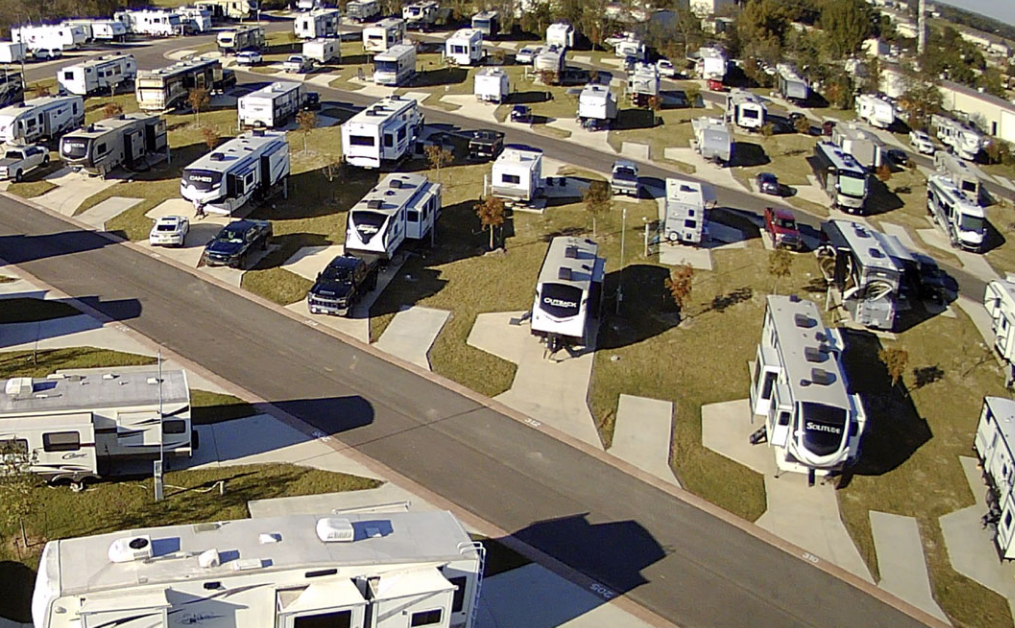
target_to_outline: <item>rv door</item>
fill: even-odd
[[[779,406],[781,407],[771,409],[768,416],[767,425],[768,437],[770,445],[778,447],[786,447],[791,430],[792,418],[792,409],[787,407]]]

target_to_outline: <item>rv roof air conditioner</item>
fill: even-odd
[[[215,152],[210,155],[209,159],[212,161],[222,161],[226,158],[224,154],[219,152]]]
[[[565,258],[572,259],[578,259],[578,246],[569,246],[565,248]]]
[[[329,517],[317,520],[316,531],[318,537],[321,541],[326,543],[337,542],[352,542],[355,537],[355,532],[350,520],[345,518]]]
[[[824,361],[826,357],[825,354],[820,347],[807,346],[804,351],[807,361],[812,362],[819,363]]]
[[[560,267],[558,271],[558,280],[572,281],[572,273],[570,268],[566,267]]]
[[[403,180],[395,178],[390,180],[389,185],[390,188],[401,189],[403,185]]]
[[[212,548],[201,553],[198,557],[198,562],[199,566],[205,569],[213,568],[219,566],[221,563],[220,555],[216,549]]]
[[[372,199],[367,201],[367,207],[370,209],[383,209],[383,201],[379,199]]]
[[[30,395],[33,391],[33,383],[31,378],[12,378],[7,381],[5,387],[5,394],[10,397],[19,397],[23,395]]]
[[[811,378],[814,383],[824,385],[831,385],[835,380],[835,376],[833,373],[815,367],[811,372]]]
[[[142,535],[143,536],[127,537],[114,540],[111,544],[108,550],[108,556],[110,561],[114,563],[125,563],[151,559],[153,555],[152,545],[150,536]]]
[[[802,313],[798,313],[794,315],[794,322],[797,327],[805,328],[809,328],[813,327],[818,323],[814,319]]]

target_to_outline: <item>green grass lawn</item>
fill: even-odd
[[[4,352],[0,354],[0,378],[23,377],[42,378],[59,370],[108,367],[150,365],[157,363],[155,358],[120,352],[86,347],[74,347],[54,350]]]
[[[694,137],[691,120],[695,118],[722,115],[718,110],[700,108],[682,108],[662,109],[654,113],[646,109],[625,108],[620,111],[617,124],[609,133],[608,142],[615,151],[620,152],[623,142],[636,142],[650,145],[651,157],[655,160],[663,159],[665,148],[672,147],[687,148]],[[656,126],[652,126],[654,118]],[[631,128],[620,128],[626,126]]]
[[[228,394],[191,389],[192,423],[196,425],[205,425],[252,416],[258,413],[257,409],[252,405]]]
[[[47,300],[32,298],[11,298],[0,300],[0,324],[23,323],[37,322],[73,316],[82,313],[68,303],[58,300]]]
[[[11,183],[7,191],[23,198],[33,198],[39,196],[56,188],[57,186],[45,180],[35,180],[31,181],[27,181]],[[37,174],[34,172],[28,175],[33,177]]]

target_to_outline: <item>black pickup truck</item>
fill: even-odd
[[[242,268],[246,265],[249,254],[257,248],[263,250],[267,248],[273,234],[272,224],[268,221],[247,219],[232,222],[226,226],[207,244],[201,260],[208,266],[228,266],[234,268]]]
[[[342,255],[334,258],[323,271],[319,273],[316,281],[307,295],[309,311],[313,314],[327,314],[345,316],[350,316],[354,306],[363,295],[376,288],[379,270],[379,260],[375,258],[365,258],[349,255]]]

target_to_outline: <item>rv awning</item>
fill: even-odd
[[[324,582],[315,582],[306,587],[278,590],[276,594],[279,612],[292,613],[362,605],[366,603],[359,590],[352,581],[346,578]]]
[[[451,590],[455,588],[436,568],[427,568],[382,575],[376,591],[376,599],[392,599]]]
[[[895,236],[874,231],[872,234],[881,244],[889,256],[898,260],[904,264],[915,264],[916,260],[911,251]]]
[[[92,615],[102,613],[125,611],[150,610],[155,611],[169,608],[171,605],[167,599],[165,588],[146,591],[131,591],[128,596],[120,592],[109,594],[93,594],[82,597],[79,613],[83,615]]]

